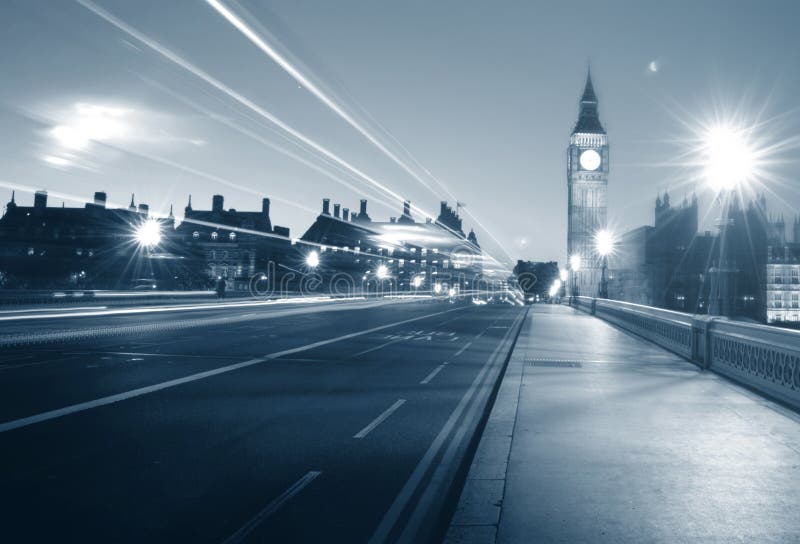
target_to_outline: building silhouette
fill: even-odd
[[[0,221],[0,279],[4,287],[35,288],[61,287],[130,288],[139,283],[170,285],[181,272],[182,264],[173,252],[177,249],[174,237],[174,217],[158,218],[151,217],[148,204],[135,205],[133,196],[129,208],[108,208],[106,192],[96,192],[92,201],[82,207],[48,206],[48,195],[46,191],[36,191],[33,206],[18,205],[14,192]],[[142,248],[137,239],[137,231],[145,221],[157,221],[161,234],[161,240],[157,248]]]
[[[572,275],[572,292],[585,295],[596,295],[602,265],[600,257],[595,250],[595,237],[597,232],[607,227],[607,189],[609,170],[609,147],[606,132],[599,119],[598,100],[594,90],[590,73],[588,73],[584,91],[580,101],[579,117],[571,135],[567,153],[568,221],[568,238],[567,243],[568,259],[580,256],[580,270]]]
[[[221,278],[232,283],[231,288],[244,290],[254,274],[261,273],[280,276],[282,272],[276,265],[292,250],[289,228],[272,225],[270,214],[270,198],[262,198],[261,211],[239,211],[233,208],[224,210],[224,195],[213,195],[211,210],[198,210],[193,208],[190,196],[184,211],[184,218],[176,230],[183,252],[193,271],[193,282],[201,286]],[[279,280],[276,276],[269,280]]]
[[[367,213],[367,199],[361,199],[359,213],[349,216],[348,209],[334,203],[332,213],[330,199],[324,198],[321,213],[300,239],[309,244],[301,250],[307,252],[318,252],[320,261],[315,272],[323,277],[337,275],[341,278],[349,277],[349,281],[360,289],[373,289],[384,284],[384,279],[393,282],[395,288],[401,290],[432,289],[436,283],[451,286],[458,283],[460,289],[478,280],[482,273],[482,253],[474,230],[465,236],[462,229],[462,219],[445,202],[441,202],[440,213],[436,220],[416,221],[413,216],[411,202],[404,201],[401,216],[390,217],[388,222],[374,221]],[[383,267],[387,278],[376,278],[378,267]]]

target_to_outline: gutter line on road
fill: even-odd
[[[498,355],[503,347],[507,345],[515,326],[524,318],[524,311],[513,322],[506,334],[473,381],[470,387],[465,393],[441,430],[434,440],[389,508],[370,539],[368,544],[379,544],[386,541],[432,466],[437,456],[458,423],[468,406],[473,400],[477,391],[482,384],[489,370],[496,362]],[[417,518],[413,513],[414,529],[418,528]],[[422,492],[424,496],[429,497],[429,487]],[[461,427],[467,426],[469,422],[465,420],[461,422]],[[408,534],[408,528],[403,532]]]

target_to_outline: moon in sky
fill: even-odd
[[[656,61],[654,60],[649,63],[648,68],[650,72],[654,73],[658,71],[658,65]]]

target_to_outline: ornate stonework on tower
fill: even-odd
[[[580,102],[579,118],[571,135],[567,153],[568,211],[568,259],[575,255],[580,255],[581,265],[579,272],[573,276],[578,293],[584,295],[596,295],[601,271],[601,260],[595,250],[595,233],[607,227],[607,188],[609,169],[609,150],[606,132],[599,119],[597,97],[593,88],[590,72],[588,73],[584,92]]]

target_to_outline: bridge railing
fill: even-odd
[[[763,325],[732,321],[725,318],[689,314],[629,303],[588,297],[573,297],[573,306],[641,336],[703,367],[708,368],[735,380],[751,388],[776,398],[800,410],[800,331],[785,329]]]

